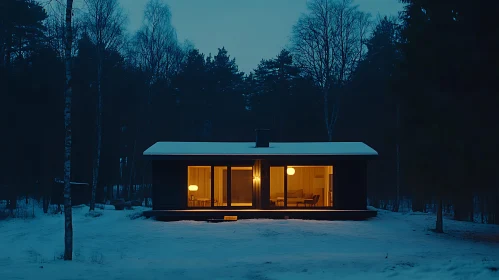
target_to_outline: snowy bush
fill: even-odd
[[[27,206],[29,206],[24,204],[19,205],[19,203],[15,210],[12,213],[12,217],[15,218],[26,219],[35,218],[35,214],[33,210],[32,212]]]
[[[103,212],[99,211],[90,211],[86,213],[85,212],[85,217],[91,217],[95,218],[99,217],[103,215]]]
[[[0,208],[0,221],[3,220],[7,219],[10,215],[10,211],[9,210],[4,208]]]
[[[57,205],[49,205],[48,212],[49,215],[58,215],[62,214],[62,206],[60,207]]]
[[[105,205],[103,204],[97,204],[96,202],[95,207],[97,209],[105,210],[103,209],[105,209]]]
[[[102,253],[98,252],[93,252],[90,258],[90,262],[94,264],[103,264],[104,262],[104,258]]]
[[[38,252],[33,249],[29,249],[27,253],[28,253],[30,261],[33,263],[46,263],[46,261],[44,257]]]
[[[60,252],[62,253],[54,253],[54,261],[57,260],[64,260],[64,252]]]
[[[7,208],[6,204],[0,205],[0,220],[9,218],[9,217],[13,218],[26,219],[31,219],[36,217],[36,213],[40,212],[41,208],[37,200],[29,198],[27,199],[21,199],[17,201],[16,209],[12,210],[8,209]]]
[[[143,217],[143,212],[141,211],[139,212],[135,212],[128,215],[127,216],[132,220],[133,220]]]

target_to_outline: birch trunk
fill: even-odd
[[[97,118],[97,134],[96,153],[96,157],[94,165],[92,186],[90,206],[90,211],[93,211],[95,208],[95,204],[96,190],[98,182],[100,165],[101,150],[102,144],[102,107],[103,107],[101,86],[102,82],[102,66],[103,62],[102,55],[102,51],[98,49],[98,59],[97,82],[98,95]]]
[[[65,149],[64,172],[64,204],[65,226],[65,241],[64,260],[72,260],[73,242],[72,212],[71,201],[71,186],[70,182],[71,178],[71,148],[72,144],[71,123],[72,91],[71,57],[72,43],[72,12],[73,0],[67,0],[66,11],[66,19],[65,58],[66,83],[65,88],[65,106],[64,110],[65,124]]]

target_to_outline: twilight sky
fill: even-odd
[[[296,22],[301,14],[307,12],[306,7],[307,0],[163,0],[170,6],[172,13],[172,22],[177,31],[178,38],[181,42],[187,39],[194,43],[195,47],[205,54],[211,53],[215,55],[219,47],[225,46],[231,56],[235,58],[240,70],[248,73],[255,68],[262,59],[268,59],[274,57],[289,43],[292,27]],[[396,15],[402,7],[398,0],[354,0],[361,10],[371,13],[374,19],[377,15]],[[121,5],[129,17],[129,28],[133,33],[141,24],[144,8],[147,0],[120,0]]]

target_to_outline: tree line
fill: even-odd
[[[497,30],[492,27],[497,4],[487,2],[491,9],[480,8],[479,1],[439,1],[403,0],[404,8],[398,17],[375,17],[363,12],[350,0],[309,0],[307,12],[297,19],[291,35],[290,48],[277,53],[274,58],[263,59],[251,73],[241,73],[235,60],[221,42],[217,54],[204,54],[191,43],[178,41],[168,6],[160,0],[150,0],[146,5],[142,26],[133,35],[127,32],[126,17],[117,0],[85,0],[81,9],[73,10],[71,62],[72,111],[71,180],[92,185],[92,201],[103,201],[116,198],[111,186],[125,186],[119,196],[129,199],[137,195],[136,187],[150,184],[150,167],[140,154],[156,141],[254,141],[254,128],[270,128],[273,141],[364,141],[379,152],[379,159],[369,164],[369,201],[374,206],[398,211],[402,197],[409,197],[414,211],[427,211],[432,207],[451,212],[457,219],[470,220],[479,212],[483,222],[499,223],[499,192],[495,143],[499,140],[497,129],[498,77]],[[0,144],[4,149],[0,163],[0,196],[15,205],[16,198],[22,196],[41,196],[54,185],[54,178],[63,178],[65,126],[64,121],[66,6],[56,1],[7,0],[0,3],[0,128],[3,133]]]

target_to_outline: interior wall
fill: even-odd
[[[232,171],[231,182],[231,201],[232,205],[239,206],[237,205],[251,206],[253,202],[253,171],[251,167],[242,169],[232,168],[231,173]]]
[[[316,206],[332,206],[332,192],[330,191],[332,187],[332,180],[333,166],[289,166],[295,169],[295,175],[287,175],[287,185],[288,193],[295,191],[303,190],[303,196],[320,195],[319,200]],[[270,196],[272,200],[279,196],[283,195],[284,191],[284,167],[274,166],[270,168]],[[288,199],[288,205],[289,203],[289,197]]]
[[[196,197],[194,198],[211,199],[211,166],[188,166],[188,185],[197,185],[199,190],[194,192],[192,191],[188,191],[188,196],[194,195]]]
[[[277,167],[271,166],[270,169],[270,197],[272,198],[276,198],[278,193],[284,193],[284,167]]]
[[[322,167],[312,166],[310,167],[292,167],[296,170],[294,175],[288,175],[288,192],[296,190],[303,190],[303,194],[304,196],[312,194],[313,195],[320,195],[319,200],[317,206],[325,206],[326,179],[327,167],[321,166]]]
[[[313,193],[314,188],[324,188],[325,184],[326,167],[292,167],[296,170],[294,175],[288,175],[288,190],[296,190],[303,189],[303,193]]]

